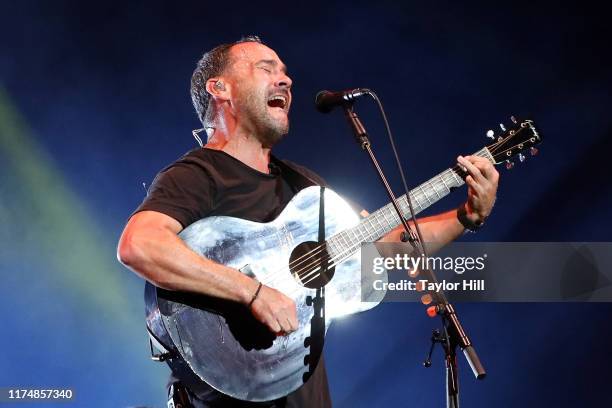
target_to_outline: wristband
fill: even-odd
[[[457,217],[459,221],[466,230],[473,232],[475,232],[481,228],[484,224],[484,220],[479,222],[474,222],[470,220],[467,216],[466,203],[460,206],[457,210]]]
[[[248,305],[248,308],[251,308],[252,305],[258,296],[263,285],[260,281],[259,284],[251,300]]]

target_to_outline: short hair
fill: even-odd
[[[209,110],[210,95],[206,89],[206,83],[210,78],[221,75],[225,70],[229,63],[229,50],[235,45],[247,42],[254,42],[263,44],[262,40],[256,35],[247,35],[232,43],[222,44],[205,53],[198,62],[197,66],[192,75],[190,92],[193,104],[199,119],[205,127],[213,119],[209,116],[213,113]]]

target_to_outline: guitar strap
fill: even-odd
[[[271,163],[275,166],[281,170],[281,176],[285,179],[295,192],[297,192],[303,189],[311,186],[320,185],[320,183],[316,181],[312,178],[303,173],[291,164],[277,158],[273,155],[271,155]]]
[[[313,316],[311,320],[311,332],[309,338],[310,346],[309,344],[310,352],[308,356],[308,371],[304,373],[304,381],[308,380],[314,373],[319,361],[322,357],[326,323],[325,302],[325,284],[316,289],[315,295],[310,297],[313,310]],[[281,175],[296,192],[304,188],[321,184],[300,171],[289,163],[282,161],[271,155],[271,162],[281,170]],[[320,244],[324,243],[326,239],[325,234],[325,193],[326,186],[321,186],[320,190],[318,235],[317,239]],[[330,279],[327,274],[327,262],[325,262],[325,258],[321,257],[321,262],[320,266],[321,274],[320,278],[324,279],[326,284]]]

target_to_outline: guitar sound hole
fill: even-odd
[[[302,243],[295,247],[291,254],[289,261],[289,268],[294,278],[303,286],[314,289],[324,286],[332,279],[335,269],[325,246],[313,241],[309,241]]]

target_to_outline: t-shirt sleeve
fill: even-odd
[[[193,163],[185,162],[178,162],[163,170],[156,176],[148,191],[147,196],[133,214],[143,211],[156,211],[167,215],[177,220],[184,228],[208,215],[213,208],[214,192],[214,185],[210,177],[203,168]]]

